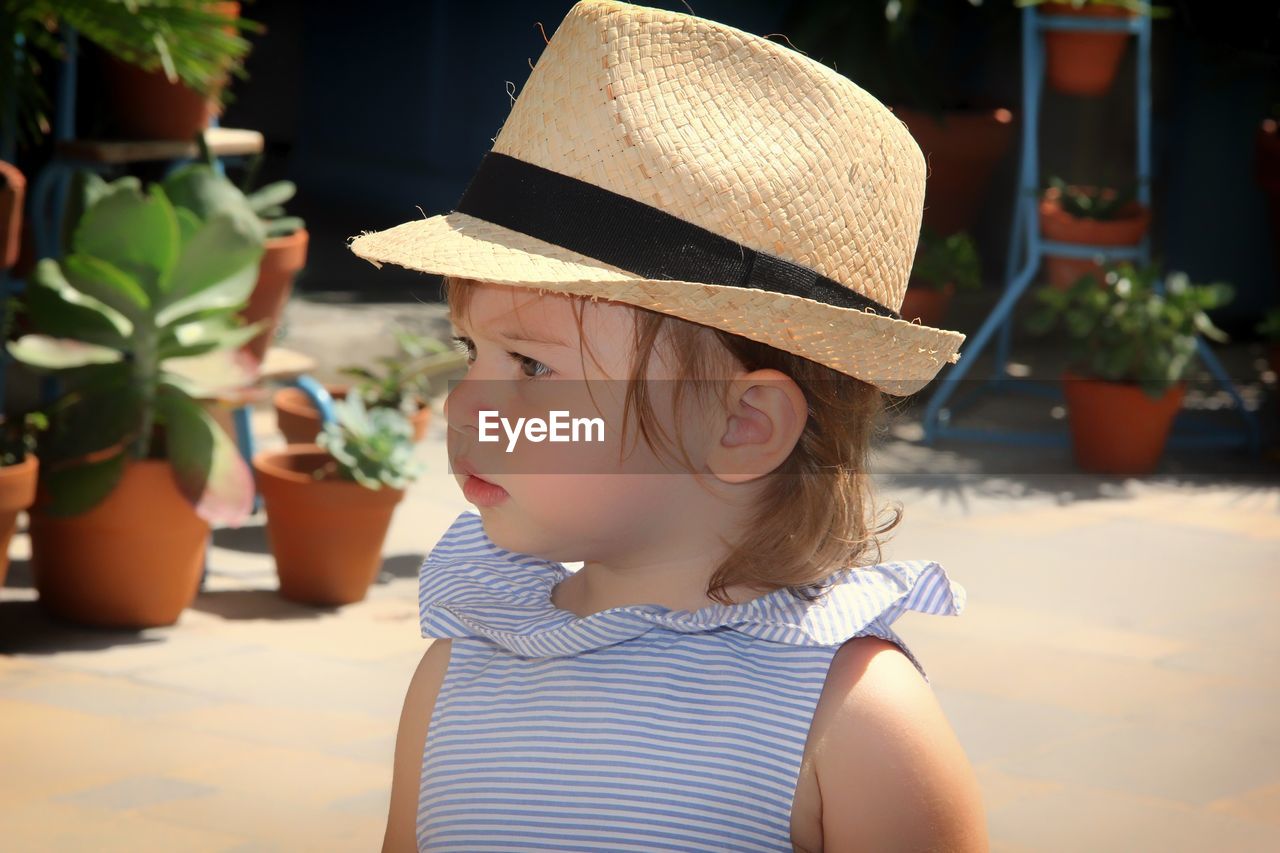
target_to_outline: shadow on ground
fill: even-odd
[[[254,589],[202,591],[190,605],[190,609],[217,616],[229,621],[258,620],[299,620],[316,618],[336,612],[340,608],[310,605],[293,602],[283,597],[275,590]]]
[[[234,528],[230,527],[214,529],[212,533],[212,546],[245,553],[270,554],[270,549],[264,520],[257,523]]]
[[[166,641],[164,636],[142,634],[140,630],[92,628],[64,622],[51,615],[36,600],[0,601],[0,654],[54,655],[69,651],[99,651],[119,646],[152,644]]]

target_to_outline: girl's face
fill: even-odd
[[[455,336],[469,353],[467,376],[452,389],[445,403],[450,463],[465,496],[479,508],[488,536],[502,548],[560,561],[604,560],[645,550],[646,540],[665,531],[682,532],[698,522],[712,496],[705,485],[667,457],[656,454],[631,426],[622,444],[624,398],[633,358],[633,308],[607,301],[581,302],[582,333],[574,312],[574,299],[525,289],[474,283],[466,317],[454,316]],[[716,432],[715,421],[693,402],[682,407],[687,414],[677,424],[671,397],[675,376],[658,351],[650,360],[646,384],[653,410],[671,442],[679,436],[696,471],[703,471],[703,451]],[[539,419],[553,427],[555,411],[562,412],[560,433],[567,441],[536,440],[537,431],[515,430],[521,419]],[[598,419],[598,425],[584,422],[574,441],[573,419]]]

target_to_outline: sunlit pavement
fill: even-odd
[[[923,665],[981,780],[994,850],[1280,850],[1280,638],[1280,480],[1274,444],[1261,462],[1217,454],[1170,454],[1156,476],[1140,480],[1077,475],[1065,451],[1017,451],[946,442],[933,449],[913,443],[915,408],[900,415],[876,461],[880,499],[906,508],[882,558],[936,560],[968,591],[968,606],[959,619],[907,614],[896,625]],[[417,631],[416,572],[421,558],[465,504],[446,469],[440,419],[419,451],[430,469],[397,510],[382,574],[364,602],[328,611],[281,600],[260,517],[244,528],[216,531],[205,589],[175,626],[132,633],[79,629],[48,620],[33,599],[24,533],[14,538],[14,564],[0,598],[0,820],[4,850],[364,851],[378,849],[385,817],[395,730],[405,686],[426,644]],[[279,442],[270,411],[254,415],[263,446]],[[997,405],[991,418],[1011,416],[1008,405]]]

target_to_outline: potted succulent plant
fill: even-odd
[[[109,183],[87,172],[69,209],[71,239],[66,257],[40,261],[29,284],[25,307],[32,332],[7,345],[13,357],[36,369],[56,372],[63,390],[40,444],[41,468],[37,500],[31,511],[32,571],[42,605],[55,615],[84,624],[119,627],[171,625],[196,595],[211,523],[239,524],[250,515],[253,498],[252,474],[233,443],[199,402],[255,382],[257,364],[238,349],[258,329],[243,326],[236,315],[254,282],[265,239],[259,218],[245,206],[225,205],[204,220],[181,201],[226,179],[201,165],[174,175],[145,192],[137,178],[125,177]]]
[[[1051,87],[1062,93],[1085,96],[1100,96],[1108,91],[1115,77],[1130,34],[1121,32],[1048,30],[1045,34],[1047,78]],[[1140,0],[1015,0],[1015,5],[1021,7],[1040,5],[1044,15],[1083,18],[1127,18],[1139,15],[1149,15],[1153,18],[1169,17],[1172,13],[1170,8],[1153,6]]]
[[[1139,269],[1126,262],[1107,268],[1102,284],[1087,274],[1065,291],[1047,285],[1036,292],[1037,308],[1027,319],[1028,331],[1042,335],[1061,323],[1071,342],[1071,359],[1063,374],[1067,411],[1075,460],[1082,469],[1100,473],[1141,475],[1152,471],[1158,462],[1185,393],[1185,379],[1196,352],[1198,334],[1222,342],[1227,336],[1213,324],[1206,312],[1231,302],[1234,292],[1229,284],[1193,285],[1184,273],[1170,273],[1165,280],[1163,293],[1157,287],[1159,272],[1155,266]]]
[[[358,365],[344,366],[339,372],[356,380],[354,385],[330,384],[325,387],[336,401],[346,398],[355,390],[368,408],[389,408],[397,410],[409,417],[413,426],[413,441],[421,441],[425,436],[431,415],[430,400],[435,396],[440,377],[464,365],[466,357],[439,340],[398,328],[394,333],[398,348],[397,354],[377,359],[378,370]],[[321,418],[308,397],[297,388],[281,388],[273,396],[278,426],[289,444],[313,444],[321,430]]]
[[[1135,199],[1136,184],[1121,189],[1071,185],[1054,175],[1042,195],[1039,207],[1039,220],[1043,236],[1049,240],[1087,245],[1116,246],[1136,246],[1140,244],[1150,224],[1150,210]],[[1045,261],[1045,274],[1049,284],[1060,289],[1068,288],[1083,275],[1092,275],[1101,281],[1103,269],[1095,260],[1047,255]]]
[[[926,227],[922,232],[908,287],[900,311],[903,318],[910,321],[918,319],[922,325],[936,327],[943,325],[950,302],[957,289],[977,290],[981,288],[981,270],[976,245],[969,233],[959,232],[942,237]]]
[[[286,214],[283,205],[294,197],[297,187],[292,181],[277,181],[254,190],[264,157],[260,153],[253,157],[238,188],[229,181],[218,182],[216,192],[190,195],[188,202],[197,214],[206,217],[223,204],[246,205],[259,217],[266,235],[265,251],[260,263],[258,277],[247,303],[239,313],[246,323],[259,323],[262,330],[243,347],[260,362],[272,342],[285,306],[291,294],[295,277],[305,267],[309,238],[303,219]],[[216,164],[202,133],[198,140],[202,160],[211,167]]]
[[[1280,379],[1280,305],[1269,310],[1262,322],[1257,325],[1256,330],[1267,342],[1267,353],[1268,365],[1273,373]]]
[[[8,551],[19,513],[28,509],[35,499],[39,467],[36,452],[36,432],[49,426],[45,413],[34,411],[0,417],[0,587],[4,586],[9,564]]]
[[[410,483],[419,476],[423,468],[413,457],[412,425],[402,412],[389,408],[366,409],[360,396],[354,394],[335,404],[335,420],[327,424],[314,445],[289,445],[284,450],[259,452],[253,462],[265,505],[270,546],[276,562],[281,596],[304,603],[331,607],[363,600],[381,565],[381,552],[395,508]]]

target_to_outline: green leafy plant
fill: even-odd
[[[398,353],[377,359],[378,370],[356,365],[342,367],[340,373],[358,380],[353,389],[354,394],[362,398],[368,408],[393,408],[410,415],[435,395],[439,378],[465,364],[465,356],[441,341],[398,328],[394,333],[398,344]]]
[[[1276,342],[1280,342],[1280,306],[1275,306],[1268,311],[1264,318],[1255,328],[1256,331],[1269,341]]]
[[[388,408],[367,409],[359,396],[353,395],[334,403],[336,420],[327,422],[316,443],[333,457],[332,461],[314,473],[315,479],[341,479],[355,482],[369,489],[379,489],[384,486],[403,489],[420,476],[425,468],[414,458],[413,427],[408,418],[401,412]]]
[[[294,182],[286,180],[271,183],[254,190],[264,159],[264,152],[259,152],[251,158],[240,185],[239,189],[250,209],[256,213],[262,222],[268,239],[291,234],[305,228],[304,219],[286,214],[283,205],[296,195],[297,188]],[[215,167],[216,159],[202,133],[197,140],[201,160],[211,167]]]
[[[926,227],[922,232],[911,274],[911,279],[938,289],[944,288],[947,283],[953,283],[957,290],[963,289],[976,290],[981,288],[981,267],[976,244],[970,235],[963,231],[942,237]]]
[[[198,402],[250,384],[256,379],[258,363],[237,348],[259,331],[259,325],[245,326],[237,315],[253,288],[266,241],[260,221],[225,178],[202,164],[182,170],[144,192],[139,179],[129,176],[107,183],[89,171],[77,175],[77,192],[68,208],[69,254],[59,260],[41,259],[29,283],[25,306],[33,331],[8,344],[11,355],[36,369],[57,372],[64,390],[39,451],[55,514],[75,514],[93,507],[115,489],[128,459],[169,459],[179,487],[206,521],[239,524],[252,510],[252,475],[230,438]],[[192,199],[222,199],[219,205],[203,207]]]
[[[1132,184],[1120,189],[1082,187],[1068,184],[1059,177],[1054,176],[1049,179],[1049,186],[1056,191],[1057,200],[1063,211],[1076,218],[1109,221],[1119,217],[1127,205],[1136,198],[1137,186]]]
[[[1078,10],[1090,5],[1118,7],[1137,15],[1148,15],[1154,19],[1170,17],[1174,12],[1171,8],[1163,6],[1155,6],[1140,0],[1014,0],[1014,5],[1019,8],[1042,5],[1068,5]]]
[[[28,456],[36,454],[39,432],[47,429],[49,424],[48,417],[42,411],[31,411],[23,413],[6,414],[0,417],[0,468],[22,463]]]
[[[171,82],[179,81],[203,95],[209,95],[230,74],[239,79],[248,78],[242,64],[252,45],[241,33],[266,31],[261,23],[241,18],[229,19],[217,12],[215,0],[0,0],[0,42],[5,53],[0,65],[0,115],[10,115],[9,109],[16,108],[18,141],[26,147],[49,133],[48,111],[50,106],[40,80],[49,77],[44,66],[65,60],[65,47],[57,31],[68,26],[113,56],[147,70],[162,69]],[[225,88],[219,97],[223,105],[235,100]],[[15,48],[21,48],[20,61],[15,62]]]
[[[1036,292],[1037,308],[1026,320],[1026,329],[1033,334],[1043,335],[1061,324],[1070,338],[1072,367],[1078,373],[1110,381],[1138,384],[1147,395],[1156,398],[1186,376],[1196,350],[1198,334],[1223,343],[1228,337],[1212,323],[1206,312],[1229,303],[1234,297],[1234,289],[1226,283],[1192,284],[1185,273],[1171,272],[1164,280],[1164,293],[1157,288],[1160,277],[1158,267],[1135,268],[1132,264],[1123,263],[1107,267],[1102,285],[1093,275],[1084,275],[1065,291],[1047,285]]]

